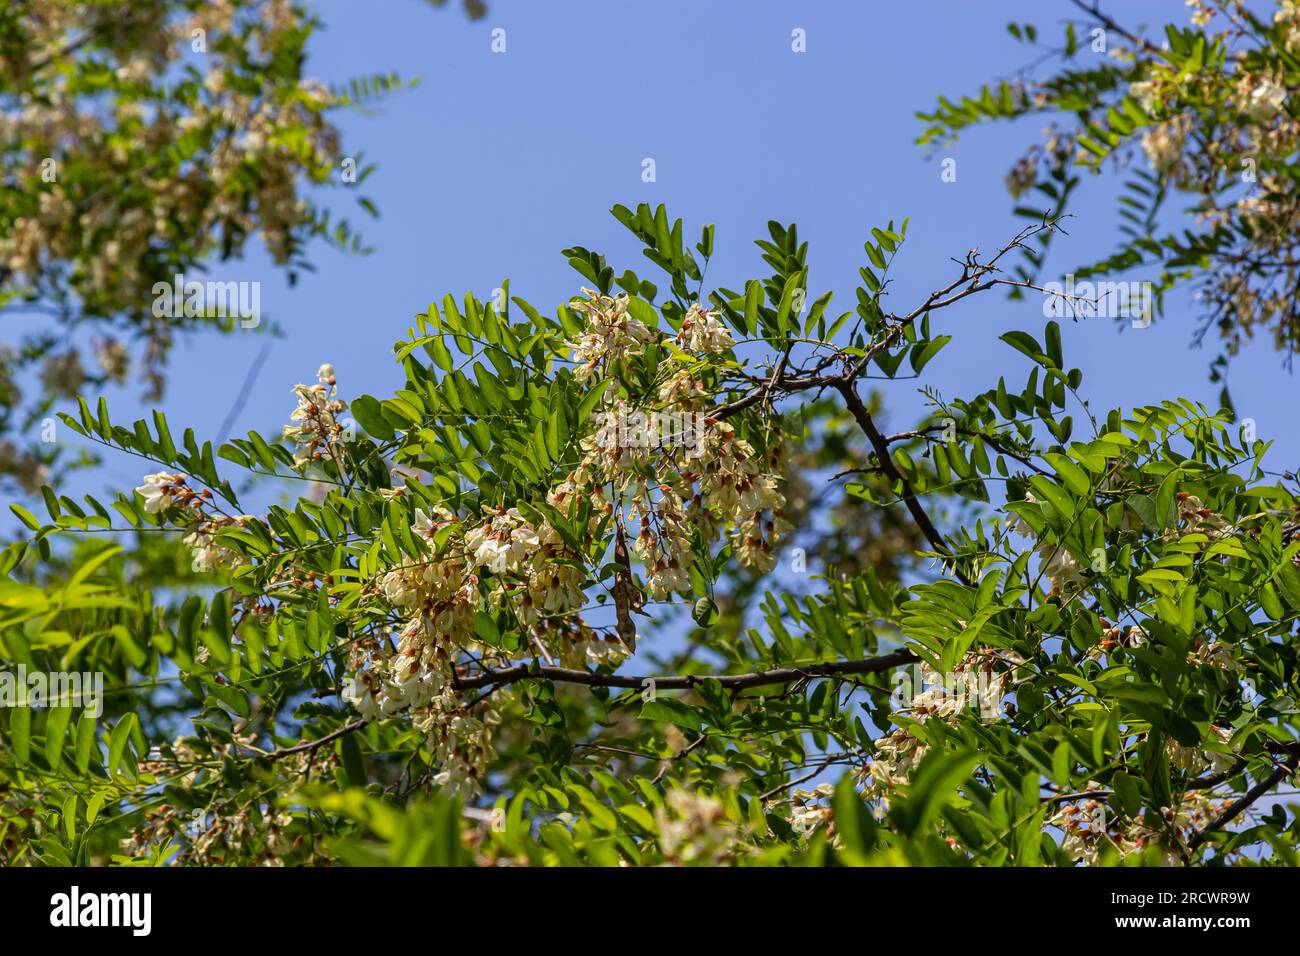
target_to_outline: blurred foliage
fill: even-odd
[[[151,401],[163,393],[167,356],[178,338],[198,332],[271,331],[257,300],[203,285],[214,269],[240,258],[255,239],[292,283],[310,264],[306,256],[313,239],[353,252],[366,250],[353,225],[317,201],[321,186],[357,190],[356,202],[368,216],[378,211],[358,190],[375,168],[342,144],[333,117],[341,109],[366,108],[404,83],[390,73],[357,78],[332,89],[306,75],[305,65],[319,22],[304,4],[283,0],[13,0],[0,11],[0,242],[0,309],[11,327],[20,320],[28,330],[0,349],[0,483],[35,494],[40,485],[92,460],[71,457],[47,437],[54,406],[83,392],[138,381]],[[200,283],[187,307],[172,313],[171,300],[190,300],[189,283]],[[466,3],[470,17],[482,16],[482,4]]]
[[[1154,282],[1156,314],[1161,313],[1166,292],[1183,284],[1194,287],[1201,314],[1193,339],[1198,345],[1213,331],[1225,349],[1211,369],[1217,381],[1229,357],[1256,335],[1268,340],[1290,360],[1300,343],[1300,227],[1300,192],[1296,161],[1300,140],[1300,109],[1292,95],[1300,82],[1300,6],[1292,0],[1253,6],[1239,0],[1189,0],[1189,24],[1171,23],[1147,30],[1134,21],[1146,11],[1135,5],[1103,5],[1075,0],[1060,6],[1079,15],[1050,31],[1022,22],[1007,26],[1012,35],[1035,52],[1034,61],[1010,79],[982,87],[977,95],[940,99],[932,112],[917,114],[925,124],[919,143],[950,142],[972,125],[1031,117],[1047,124],[1042,137],[1015,164],[1006,178],[1019,215],[1037,222],[1047,209],[1056,217],[1077,206],[1081,173],[1106,173],[1120,180],[1118,245],[1106,258],[1072,270],[1078,281],[1134,272]],[[1050,236],[1024,250],[1018,274],[1027,280],[1041,274]],[[1182,199],[1181,216],[1169,208]]]

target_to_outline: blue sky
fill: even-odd
[[[736,288],[762,268],[753,240],[766,234],[766,220],[796,221],[810,246],[811,292],[834,289],[840,310],[850,307],[869,228],[910,216],[909,239],[893,270],[893,308],[903,311],[954,274],[951,258],[973,247],[993,251],[1020,227],[1002,182],[1009,166],[1039,132],[1040,122],[975,130],[956,146],[929,153],[914,145],[917,109],[930,109],[937,95],[970,93],[988,79],[1009,77],[1036,55],[1004,32],[1007,20],[1032,20],[1044,28],[1074,13],[1065,0],[970,3],[963,0],[917,0],[911,3],[654,2],[492,0],[487,18],[471,24],[454,4],[438,11],[416,0],[315,3],[327,29],[315,38],[308,70],[328,83],[392,69],[421,85],[384,100],[373,115],[343,114],[344,142],[380,168],[363,186],[382,212],[377,222],[355,211],[373,255],[350,256],[322,247],[295,289],[261,257],[215,267],[212,278],[262,281],[262,312],[282,326],[235,422],[235,431],[276,432],[295,405],[289,390],[327,360],[337,368],[341,395],[388,394],[401,383],[389,349],[431,300],[471,290],[484,298],[508,276],[513,292],[549,312],[581,283],[558,250],[579,243],[658,282],[630,235],[607,212],[612,203],[665,203],[694,236],[705,222],[718,225],[708,284]],[[1083,391],[1097,411],[1184,395],[1217,406],[1218,387],[1206,381],[1212,351],[1189,348],[1193,315],[1184,298],[1173,300],[1163,322],[1145,330],[1122,329],[1111,319],[1064,324],[1067,360],[1085,371]],[[927,369],[927,379],[947,396],[971,395],[1007,375],[1010,386],[1023,383],[1029,362],[996,340],[1011,327],[1040,333],[1044,321],[1040,301],[1012,302],[993,292],[935,315],[934,330],[957,338]],[[251,332],[185,341],[176,348],[164,409],[172,423],[215,439],[265,338]],[[1256,419],[1261,437],[1278,439],[1269,461],[1275,470],[1300,464],[1300,440],[1288,419],[1295,382],[1266,343],[1237,358],[1229,377],[1238,413]],[[1118,220],[1110,183],[1089,179],[1080,192],[1067,241],[1058,240],[1043,279],[1054,279],[1110,250]],[[888,385],[888,425],[906,428],[923,407],[913,381]],[[138,462],[113,458],[93,486],[128,487],[139,480]],[[146,411],[129,388],[108,393],[115,419],[127,422]],[[1140,7],[1154,22],[1184,17],[1182,0],[1151,0]],[[328,195],[341,213],[355,210],[347,192],[337,188]],[[944,157],[957,160],[957,182],[940,180]],[[806,31],[807,53],[792,52],[791,31]],[[505,30],[505,53],[492,53],[492,30]],[[656,161],[656,182],[641,181],[646,157]]]

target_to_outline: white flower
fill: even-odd
[[[1018,514],[1014,513],[1006,518],[1006,525],[1018,534],[1027,537],[1034,537],[1035,533],[1030,525]],[[1034,504],[1038,503],[1031,493],[1026,493],[1024,499],[1026,503]]]
[[[345,680],[342,693],[343,700],[354,707],[363,718],[370,720],[376,720],[381,714],[381,703],[373,692],[368,680],[364,675]]]
[[[928,746],[902,728],[897,728],[890,734],[874,742],[875,754],[867,768],[868,783],[871,788],[877,789],[909,783],[912,773],[928,750]]]
[[[620,641],[616,639],[603,640],[598,636],[594,636],[585,643],[584,651],[586,659],[594,666],[608,665],[616,666],[626,660],[629,655],[628,648]]]
[[[677,343],[686,350],[698,353],[714,353],[724,351],[735,344],[728,329],[707,310],[702,309],[699,304],[692,304],[684,317],[677,336]]]
[[[392,569],[384,575],[380,582],[380,586],[389,602],[400,607],[414,607],[420,600],[419,583],[414,574],[409,573],[404,569]]]
[[[640,354],[644,345],[653,338],[653,334],[643,323],[627,314],[627,295],[615,298],[583,288],[583,293],[589,296],[589,300],[574,300],[571,304],[575,310],[586,312],[589,318],[588,329],[574,342],[569,343],[573,359],[577,364],[573,374],[578,381],[587,381],[602,361],[613,362]]]
[[[184,537],[183,542],[191,548],[196,569],[207,571],[222,569],[232,570],[244,564],[246,559],[239,553],[223,546],[217,542],[216,532],[221,525],[215,522],[206,522]]]
[[[166,473],[157,473],[144,476],[142,485],[134,490],[145,499],[145,510],[150,513],[159,513],[170,507],[176,494],[184,484],[184,476]]]
[[[346,403],[336,398],[337,391],[332,366],[327,364],[318,369],[319,384],[313,385],[297,384],[292,389],[299,402],[290,417],[293,424],[284,426],[282,431],[284,435],[300,446],[294,457],[295,466],[300,467],[323,457],[322,447],[327,448],[342,437],[343,429],[336,417],[346,409]]]
[[[1129,95],[1141,108],[1144,112],[1151,114],[1154,110],[1156,103],[1156,85],[1152,80],[1136,81],[1130,85],[1128,91]]]
[[[1274,21],[1278,28],[1285,48],[1292,53],[1300,52],[1300,4],[1293,0],[1282,0],[1279,10],[1274,14]]]
[[[1053,590],[1060,591],[1071,585],[1082,583],[1084,579],[1080,562],[1062,546],[1043,544],[1037,549],[1043,561],[1042,570],[1053,586]]]
[[[1265,77],[1249,88],[1245,96],[1244,111],[1253,121],[1265,122],[1271,119],[1281,111],[1286,101],[1286,89],[1281,85]]]
[[[527,558],[540,547],[541,541],[536,531],[524,521],[517,509],[508,509],[498,513],[483,525],[466,533],[465,545],[472,552],[474,563],[498,574],[519,568]]]
[[[1191,120],[1186,114],[1157,125],[1144,134],[1141,144],[1151,166],[1158,172],[1164,172],[1173,168],[1181,159],[1185,140],[1190,130]]]

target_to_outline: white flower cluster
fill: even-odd
[[[644,324],[628,314],[628,300],[626,295],[613,297],[583,288],[583,292],[589,299],[573,299],[570,307],[588,316],[588,327],[576,341],[570,344],[573,359],[577,364],[573,376],[579,381],[587,381],[601,363],[613,363],[639,355],[654,336]]]
[[[874,741],[874,753],[871,761],[857,773],[869,789],[883,796],[884,790],[909,783],[912,775],[929,749],[928,745],[900,726],[886,736]]]
[[[1177,866],[1184,862],[1177,849],[1169,845],[1166,827],[1148,823],[1146,809],[1135,818],[1125,818],[1125,825],[1121,830],[1118,819],[1108,814],[1105,802],[1095,797],[1084,797],[1075,802],[1064,802],[1045,823],[1062,831],[1061,849],[1073,860],[1093,867],[1103,861],[1103,853],[1109,848],[1122,857],[1154,846],[1159,848],[1162,865]],[[1165,808],[1162,815],[1166,824],[1186,836],[1204,829],[1220,814],[1231,801],[1214,797],[1202,789],[1184,792],[1177,808]],[[1085,792],[1104,789],[1090,782]]]
[[[1154,114],[1160,101],[1161,92],[1159,85],[1153,79],[1132,82],[1128,89],[1128,95],[1148,114]]]
[[[361,715],[374,720],[408,709],[442,760],[447,784],[474,788],[493,754],[490,738],[494,721],[484,709],[470,713],[457,703],[454,674],[455,661],[467,650],[480,650],[485,661],[502,660],[500,648],[479,646],[474,626],[480,608],[515,616],[529,641],[519,654],[539,653],[568,667],[618,665],[631,651],[618,634],[589,627],[581,618],[589,584],[588,558],[544,518],[528,509],[484,506],[482,520],[466,523],[446,510],[416,511],[411,533],[428,541],[436,557],[386,571],[372,591],[408,617],[392,650],[381,640],[360,643],[353,655],[345,698]],[[777,477],[784,467],[777,444],[763,457],[727,423],[701,416],[703,463],[684,444],[640,442],[623,448],[616,429],[603,429],[582,439],[583,457],[577,467],[547,493],[546,504],[573,520],[590,504],[586,526],[575,529],[590,542],[611,517],[637,525],[632,549],[646,568],[646,589],[657,598],[691,590],[690,567],[697,555],[729,529],[739,560],[752,567],[770,569],[777,535],[789,530]],[[584,290],[589,298],[575,301],[572,308],[587,315],[589,325],[571,346],[578,380],[614,374],[618,364],[639,354],[659,335],[628,314],[627,299]],[[333,370],[323,366],[320,387],[299,386],[300,404],[292,436],[310,449],[333,438]],[[681,358],[668,358],[658,397],[687,405],[692,415],[706,410],[708,394]],[[694,353],[729,349],[732,338],[718,319],[696,305],[688,312],[678,341]],[[460,526],[445,535],[441,554],[432,546],[435,535],[450,525]],[[607,405],[626,412],[628,406],[612,398]]]
[[[1182,533],[1200,533],[1213,540],[1226,536],[1229,532],[1226,520],[1220,515],[1206,507],[1198,497],[1187,492],[1178,492],[1175,497],[1178,516],[1182,523],[1181,529]]]
[[[183,539],[184,543],[191,548],[195,566],[203,570],[232,570],[246,563],[247,559],[242,555],[218,543],[217,534],[222,528],[234,525],[241,527],[257,519],[244,515],[233,517],[214,515],[202,521]]]
[[[206,513],[204,509],[213,495],[208,489],[196,491],[187,486],[186,475],[161,472],[143,476],[143,483],[134,490],[143,498],[146,513],[163,514],[175,506],[193,509],[173,516],[172,521],[189,529],[182,541],[192,550],[196,570],[209,571],[221,569],[232,570],[248,562],[244,556],[218,543],[217,534],[223,527],[243,526],[258,519],[247,515],[232,516]]]
[[[679,328],[676,340],[678,345],[688,351],[700,354],[719,353],[731,348],[735,344],[729,331],[723,323],[709,311],[704,309],[697,303],[690,306]]]
[[[343,428],[336,417],[347,408],[346,404],[337,398],[337,386],[333,366],[325,363],[318,369],[318,383],[314,385],[297,384],[292,391],[298,398],[298,404],[290,417],[293,424],[284,426],[282,434],[299,445],[294,457],[295,465],[300,467],[336,454],[335,445],[343,435]]]
[[[413,713],[413,726],[428,734],[428,744],[435,762],[443,768],[433,777],[435,784],[458,792],[475,793],[481,791],[482,775],[496,755],[492,742],[492,729],[501,722],[498,713],[485,703],[473,709],[460,701],[451,689],[446,689],[432,701]]]
[[[1268,76],[1242,75],[1235,91],[1235,98],[1239,109],[1253,121],[1259,123],[1266,123],[1283,111],[1287,97],[1287,90],[1284,84]]]
[[[538,551],[541,541],[537,532],[523,520],[518,510],[502,508],[490,516],[486,523],[467,532],[465,538],[466,549],[471,553],[476,564],[496,574],[502,574],[519,569],[527,559]]]
[[[616,662],[622,658],[575,616],[584,601],[585,573],[557,532],[546,523],[534,528],[515,508],[487,511],[482,522],[464,532],[462,547],[418,563],[390,569],[379,581],[378,590],[388,603],[412,615],[401,630],[395,651],[388,651],[382,643],[357,648],[344,697],[364,718],[378,719],[409,709],[415,726],[429,735],[429,745],[443,768],[435,779],[451,787],[474,791],[493,756],[491,733],[499,719],[483,702],[472,709],[458,700],[453,678],[456,656],[476,646],[475,617],[481,606],[480,572],[490,575],[489,606],[512,611],[545,650],[548,642],[566,664]],[[411,531],[432,545],[441,529],[464,523],[446,509],[435,508],[432,514],[417,508]]]
[[[1171,766],[1179,770],[1195,775],[1209,771],[1214,774],[1220,774],[1228,771],[1238,762],[1234,752],[1206,749],[1196,746],[1185,746],[1170,737],[1165,740],[1165,750]],[[1215,744],[1228,748],[1231,744],[1233,734],[1230,728],[1210,725]]]
[[[121,0],[110,5],[27,0],[17,36],[27,55],[0,57],[0,77],[9,104],[0,119],[0,141],[5,142],[5,179],[18,201],[0,239],[0,298],[44,288],[60,259],[73,261],[66,280],[87,314],[110,314],[135,301],[156,280],[160,248],[190,260],[224,244],[226,255],[240,256],[248,239],[260,235],[276,262],[288,263],[314,213],[298,187],[339,164],[338,134],[325,112],[339,101],[322,84],[289,76],[249,87],[250,66],[300,41],[304,15],[291,0],[208,0],[202,4],[176,5],[143,0]],[[154,378],[171,343],[171,329],[164,323],[141,326]],[[207,33],[208,49],[181,67],[196,29]],[[75,156],[77,175],[51,174],[47,162]],[[186,163],[157,161],[180,142],[194,153]],[[87,57],[63,56],[73,37],[91,41]],[[139,188],[85,188],[85,184],[120,182]],[[187,75],[197,67],[205,71],[198,85]],[[32,69],[41,61],[53,62],[52,69]],[[246,79],[241,85],[227,82],[228,75]],[[122,370],[115,357],[110,375]]]
[[[1206,642],[1198,640],[1187,656],[1188,663],[1202,664],[1217,668],[1232,674],[1242,675],[1247,671],[1239,656],[1239,648],[1231,642],[1219,640]]]
[[[1025,662],[1016,652],[989,647],[972,649],[957,665],[951,680],[947,680],[927,665],[919,665],[920,686],[903,708],[911,719],[921,724],[932,718],[950,724],[968,708],[974,708],[985,719],[995,716],[998,704],[1015,683],[1014,669]],[[870,762],[855,772],[869,794],[884,800],[889,789],[908,783],[930,747],[904,726],[873,742],[874,753]],[[1008,669],[995,673],[995,666],[1009,665]]]
[[[774,445],[765,462],[728,422],[707,417],[708,394],[692,367],[693,359],[671,356],[659,367],[658,403],[690,416],[700,432],[689,442],[619,443],[617,429],[604,429],[583,439],[584,460],[567,481],[567,491],[589,495],[600,510],[610,511],[614,505],[603,497],[603,486],[610,486],[613,499],[627,504],[629,520],[640,523],[633,549],[646,568],[646,591],[656,600],[691,589],[689,569],[701,548],[707,548],[729,527],[737,558],[745,565],[765,572],[775,565],[775,540],[792,528],[784,516],[785,501],[776,475],[784,471],[779,445]],[[629,337],[638,349],[654,334],[626,316],[623,301],[587,291],[590,301],[576,304],[592,318],[581,342],[588,375],[603,361],[608,374],[611,360],[629,354]],[[676,339],[686,351],[705,355],[724,350],[734,344],[727,329],[716,316],[695,303],[686,313]],[[619,422],[629,414],[628,402],[622,398],[610,400],[608,417]]]
[[[833,835],[833,808],[826,802],[834,794],[834,786],[828,783],[822,783],[812,790],[794,789],[791,796],[790,824],[797,833],[806,838],[822,828]]]
[[[1099,619],[1103,629],[1102,638],[1097,644],[1091,647],[1084,657],[1091,659],[1099,659],[1102,655],[1110,652],[1118,646],[1133,647],[1141,647],[1147,643],[1149,636],[1145,628],[1137,626],[1131,626],[1126,630],[1117,625],[1111,625],[1107,619],[1103,617]]]
[[[1178,166],[1182,158],[1185,144],[1192,127],[1192,117],[1186,114],[1181,114],[1149,129],[1142,137],[1141,146],[1151,166],[1155,171],[1163,173],[1172,171]]]
[[[659,837],[660,848],[668,865],[694,864],[718,866],[733,861],[735,854],[734,844],[738,834],[737,827],[727,818],[722,802],[714,797],[684,789],[676,788],[669,791],[665,798],[665,805],[657,808],[655,814]]]
[[[1295,54],[1300,54],[1300,3],[1295,0],[1280,0],[1279,8],[1274,15],[1274,21],[1282,36],[1284,45],[1288,52]]]
[[[474,564],[456,553],[394,568],[383,574],[377,590],[391,604],[412,615],[399,632],[395,650],[382,641],[358,643],[349,663],[353,673],[345,685],[343,697],[366,719],[375,720],[409,709],[414,727],[428,734],[428,744],[442,768],[436,781],[451,788],[475,793],[491,758],[490,728],[498,722],[495,713],[481,703],[476,710],[458,700],[453,681],[455,657],[472,642],[474,620],[480,605],[479,581]],[[432,514],[417,508],[411,532],[423,538],[434,551],[434,538],[441,529],[460,522],[447,510],[435,507]]]

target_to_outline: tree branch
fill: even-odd
[[[364,719],[359,719],[343,726],[339,729],[314,740],[298,744],[291,747],[275,751],[266,755],[268,760],[277,760],[297,753],[314,751],[322,746],[357,730],[369,723]]]
[[[1128,41],[1142,47],[1146,52],[1157,55],[1163,55],[1163,51],[1148,40],[1135,34],[1121,26],[1118,22],[1101,11],[1095,2],[1090,6],[1079,0],[1070,0],[1076,7],[1098,20],[1107,29],[1112,30]]]
[[[1223,812],[1204,828],[1193,836],[1188,845],[1189,849],[1194,850],[1207,840],[1212,833],[1221,829],[1242,813],[1295,770],[1300,756],[1294,756],[1275,769],[1271,774],[1257,783],[1241,797],[1226,808]]]
[[[867,437],[875,452],[886,477],[902,487],[902,499],[923,535],[937,551],[949,557],[953,556],[950,548],[921,505],[911,485],[898,470],[892,459],[887,441],[877,428],[853,385],[847,382],[837,385],[848,409]],[[962,571],[954,566],[955,574],[968,586],[972,582]]]
[[[579,684],[587,686],[635,689],[652,686],[656,689],[688,689],[709,680],[715,680],[725,687],[736,690],[768,685],[788,683],[797,680],[847,674],[877,673],[919,661],[918,657],[908,650],[900,650],[888,654],[869,658],[830,662],[730,675],[675,675],[641,676],[596,673],[585,670],[525,663],[495,670],[487,670],[467,677],[457,676],[453,685],[459,690],[499,686],[529,679],[544,678],[557,682]]]

